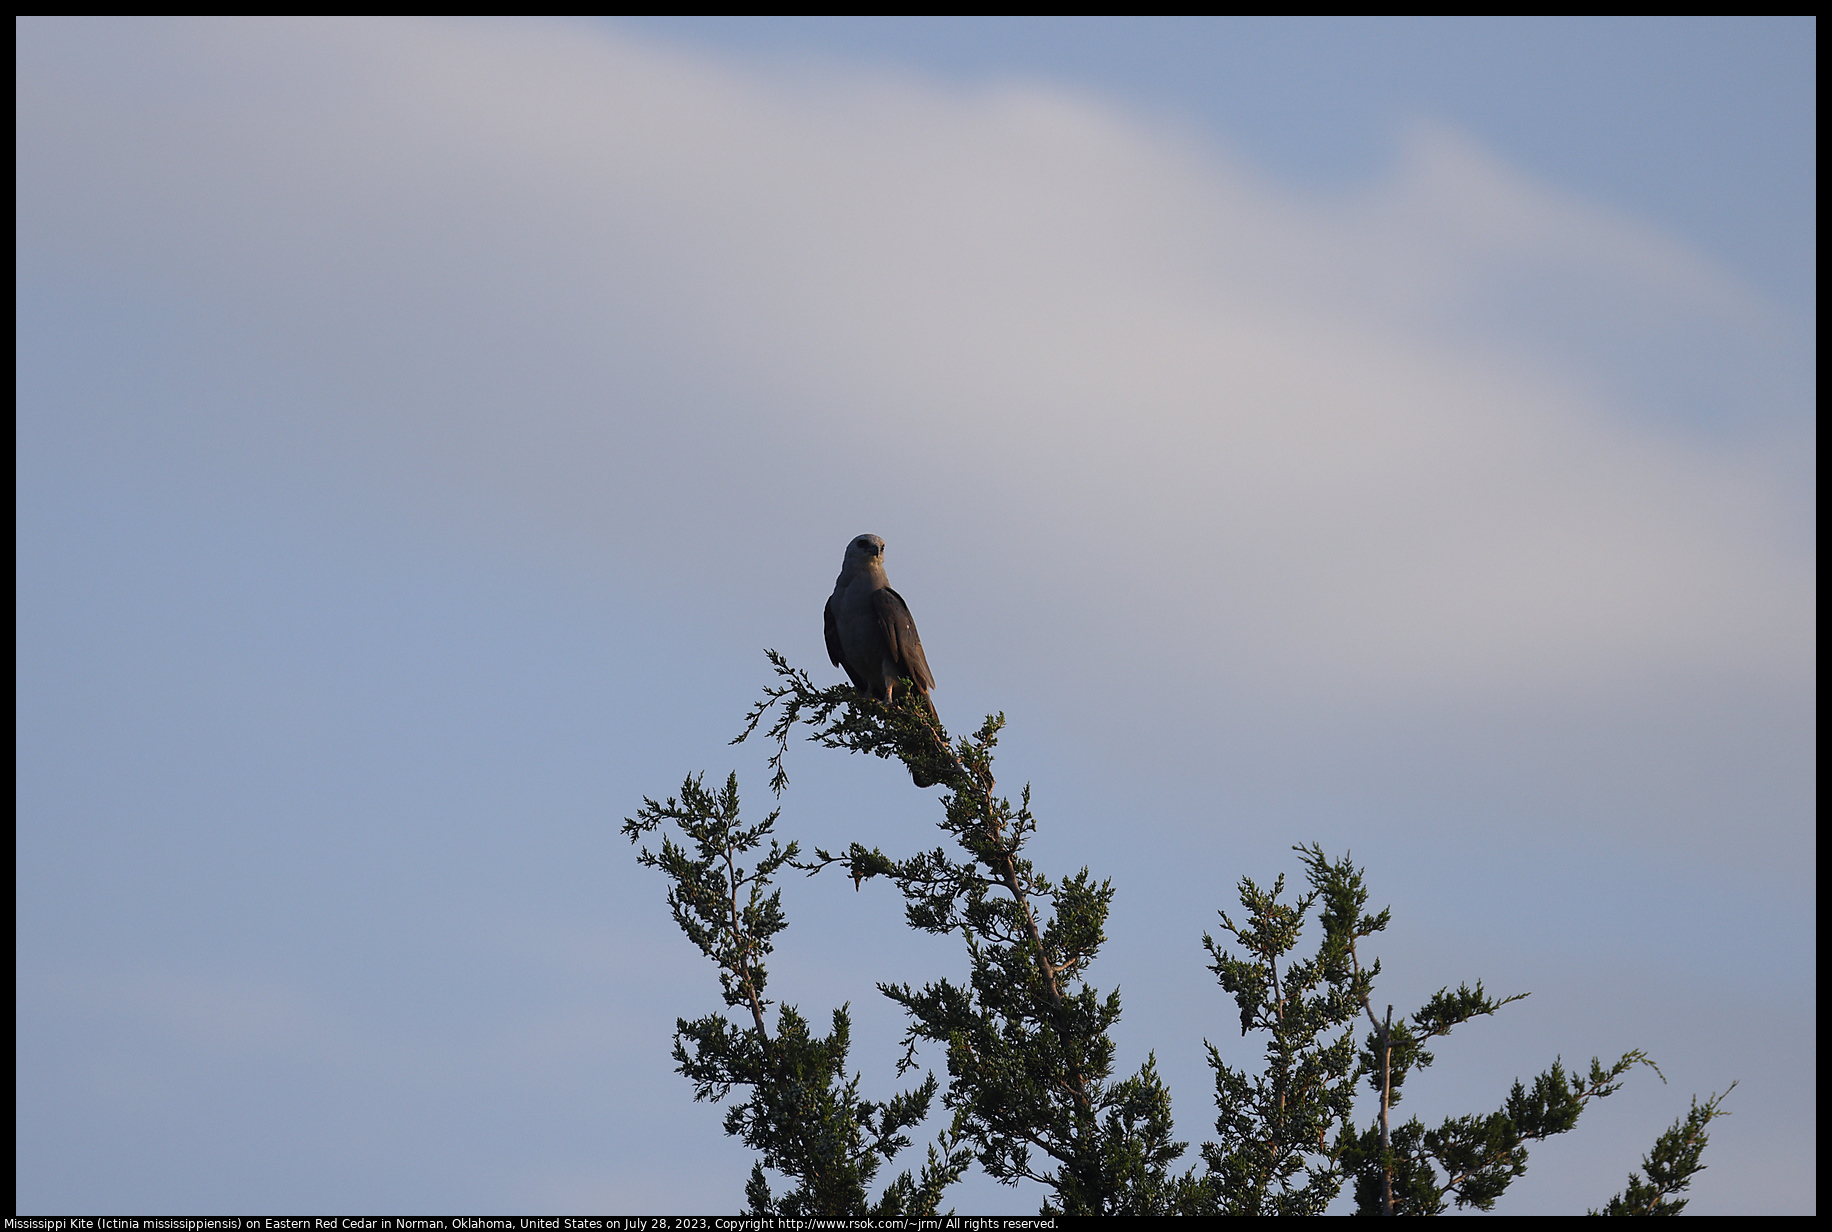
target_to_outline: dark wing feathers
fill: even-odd
[[[824,635],[832,663],[843,668],[856,687],[862,691],[868,688],[867,681],[853,665],[845,660],[842,643],[840,639],[834,599],[830,598],[824,609]]]
[[[843,650],[839,635],[834,605],[834,599],[830,597],[824,608],[824,633],[826,646],[829,652],[831,662],[835,666],[843,666]]]
[[[906,603],[894,589],[886,587],[873,592],[873,604],[882,636],[892,659],[919,688],[925,690],[934,689],[934,681],[920,642],[914,622]]]

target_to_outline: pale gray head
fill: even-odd
[[[868,534],[855,537],[848,545],[845,554],[843,569],[848,572],[861,568],[869,568],[875,562],[881,567],[885,548],[885,541],[877,535]]]

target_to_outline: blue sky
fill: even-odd
[[[1097,985],[1122,987],[1121,1068],[1155,1051],[1192,1142],[1212,1121],[1201,1040],[1246,1053],[1198,945],[1239,878],[1293,873],[1292,842],[1353,851],[1396,920],[1383,956],[1398,1006],[1465,978],[1533,996],[1454,1040],[1408,1100],[1422,1117],[1485,1109],[1549,1061],[1645,1048],[1663,1064],[1540,1151],[1500,1211],[1575,1212],[1605,1200],[1689,1096],[1740,1082],[1695,1191],[1697,1212],[1810,1212],[1814,1204],[1813,482],[1813,25],[1809,20],[1496,22],[142,21],[27,20],[19,27],[18,1205],[21,1210],[649,1210],[736,1207],[749,1163],[666,1063],[673,1020],[713,1009],[718,993],[615,826],[690,771],[737,769],[753,806],[765,803],[759,752],[726,747],[776,648],[827,677],[815,617],[850,536],[875,531],[922,629],[946,722],[1006,712],[1002,781],[1035,783],[1043,868],[1091,868],[1120,889]],[[811,1015],[851,1000],[867,1091],[887,1089],[900,1028],[871,985],[958,972],[958,947],[902,936],[896,903],[820,879],[790,887],[775,987]],[[796,749],[782,826],[805,843],[922,846],[937,806],[897,773]],[[1032,1211],[1040,1196],[974,1179],[955,1200],[962,1211]]]

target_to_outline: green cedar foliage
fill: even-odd
[[[940,1154],[932,1147],[919,1179],[903,1172],[873,1204],[867,1193],[880,1165],[910,1143],[901,1131],[924,1120],[938,1084],[932,1075],[916,1089],[879,1104],[859,1098],[859,1078],[844,1079],[851,1024],[845,1007],[833,1011],[830,1034],[818,1038],[793,1006],[780,1006],[773,1035],[768,1026],[765,958],[773,949],[772,938],[788,925],[771,879],[798,854],[794,842],[782,848],[771,835],[778,812],[751,828],[741,824],[736,774],[716,794],[689,776],[679,796],[659,804],[650,798],[622,830],[633,842],[668,822],[676,826],[694,847],[691,852],[664,834],[660,852],[640,849],[639,863],[661,870],[672,882],[667,899],[677,925],[718,968],[725,1003],[749,1016],[749,1026],[735,1025],[720,1013],[678,1022],[673,1053],[679,1071],[693,1083],[695,1099],[722,1102],[739,1086],[749,1095],[727,1112],[725,1130],[762,1154],[745,1189],[752,1215],[857,1217],[933,1213],[944,1191],[971,1163],[966,1154],[944,1141]],[[798,1182],[787,1194],[772,1196],[762,1167],[767,1166]],[[749,870],[738,861],[768,838],[769,848]]]
[[[953,744],[912,689],[889,704],[862,697],[847,684],[823,689],[772,651],[777,680],[747,716],[742,742],[769,720],[773,792],[783,793],[788,739],[799,726],[821,745],[896,760],[943,788],[941,828],[952,842],[899,860],[858,844],[805,861],[771,837],[778,812],[753,828],[741,825],[735,774],[717,794],[689,777],[678,800],[650,801],[623,828],[633,842],[667,824],[679,828],[693,852],[665,835],[659,854],[642,848],[638,861],[665,873],[675,922],[718,968],[725,1002],[750,1018],[742,1027],[717,1014],[678,1023],[673,1056],[698,1098],[722,1102],[742,1087],[724,1128],[761,1154],[745,1190],[752,1213],[804,1216],[929,1215],[974,1161],[1001,1182],[1038,1181],[1050,1192],[1043,1214],[1321,1214],[1350,1180],[1360,1214],[1441,1214],[1449,1201],[1487,1211],[1526,1166],[1527,1144],[1572,1129],[1587,1101],[1611,1095],[1632,1066],[1653,1063],[1638,1050],[1580,1076],[1555,1063],[1490,1114],[1390,1125],[1409,1075],[1434,1063],[1426,1044],[1525,995],[1493,1000],[1480,985],[1441,990],[1408,1019],[1373,1009],[1378,960],[1363,963],[1361,945],[1388,925],[1389,912],[1367,913],[1362,871],[1311,846],[1297,848],[1309,888],[1287,903],[1282,875],[1268,889],[1240,882],[1241,922],[1221,913],[1226,942],[1203,936],[1219,986],[1236,1000],[1242,1034],[1265,1034],[1263,1070],[1232,1069],[1212,1044],[1217,1140],[1201,1146],[1201,1171],[1172,1172],[1188,1144],[1174,1140],[1169,1098],[1150,1056],[1132,1076],[1115,1079],[1112,1029],[1121,1014],[1118,992],[1103,994],[1085,980],[1103,942],[1114,889],[1085,870],[1052,880],[1022,854],[1037,825],[1026,786],[1017,805],[997,793],[992,767],[1002,714]],[[818,1039],[794,1007],[782,1006],[770,1031],[763,960],[787,922],[771,882],[785,865],[812,874],[837,864],[858,884],[881,876],[899,888],[910,928],[962,938],[970,965],[967,980],[877,986],[907,1014],[903,1075],[923,1043],[944,1047],[950,1078],[941,1103],[953,1115],[916,1176],[906,1170],[873,1201],[868,1194],[880,1165],[903,1149],[940,1088],[934,1076],[881,1104],[859,1098],[860,1077],[845,1077],[850,1025],[846,1007],[834,1011],[829,1035]],[[1604,1214],[1677,1213],[1723,1097],[1714,1096],[1667,1132]],[[1378,1110],[1372,1124],[1358,1129],[1353,1108],[1365,1080]],[[795,1182],[787,1193],[772,1194],[764,1167]],[[1315,953],[1293,957],[1304,932],[1315,927]],[[749,870],[739,860],[769,840]],[[1358,1021],[1371,1027],[1357,1048]]]
[[[899,759],[944,787],[942,827],[961,854],[939,847],[899,861],[855,844],[843,856],[817,851],[811,870],[838,863],[858,882],[882,875],[898,885],[911,928],[963,938],[971,964],[968,981],[878,986],[908,1014],[903,1070],[913,1066],[916,1048],[925,1041],[946,1047],[950,1080],[943,1104],[953,1113],[952,1139],[967,1142],[986,1173],[1003,1182],[1039,1181],[1054,1193],[1044,1213],[1100,1215],[1176,1213],[1196,1188],[1169,1170],[1188,1144],[1172,1141],[1169,1097],[1150,1058],[1130,1077],[1114,1080],[1111,1029],[1121,1013],[1118,992],[1103,995],[1084,979],[1102,944],[1113,891],[1110,883],[1094,881],[1086,869],[1056,881],[1039,873],[1022,853],[1037,824],[1025,789],[1017,806],[997,792],[991,762],[1004,716],[989,717],[975,734],[952,745],[913,690],[889,705],[863,699],[848,685],[822,690],[772,652],[780,681],[749,714],[744,739],[779,705],[768,736],[776,741],[774,786],[779,793],[787,782],[782,762],[790,732],[805,723],[818,743]]]
[[[1601,1212],[1593,1210],[1590,1214],[1612,1216],[1656,1216],[1679,1215],[1688,1201],[1674,1196],[1688,1189],[1692,1177],[1704,1168],[1700,1158],[1708,1140],[1705,1130],[1713,1118],[1730,1114],[1720,1106],[1735,1082],[1721,1094],[1714,1094],[1702,1106],[1694,1096],[1690,1110],[1659,1138],[1641,1165],[1646,1178],[1631,1174],[1624,1192],[1611,1199]]]
[[[1242,1032],[1265,1032],[1265,1068],[1258,1076],[1230,1068],[1210,1044],[1209,1061],[1216,1074],[1217,1142],[1202,1147],[1217,1214],[1289,1215],[1322,1213],[1352,1175],[1357,1211],[1363,1214],[1437,1214],[1446,1209],[1446,1198],[1487,1211],[1512,1180],[1526,1172],[1526,1143],[1571,1130],[1585,1101],[1614,1093],[1627,1069],[1651,1062],[1640,1052],[1629,1053],[1606,1070],[1594,1059],[1588,1076],[1574,1082],[1557,1061],[1527,1089],[1517,1081],[1502,1110],[1485,1116],[1452,1117],[1431,1130],[1415,1119],[1393,1130],[1388,1123],[1409,1075],[1434,1063],[1424,1045],[1477,1016],[1491,1015],[1523,994],[1496,1001],[1478,985],[1442,989],[1406,1021],[1375,1013],[1372,1000],[1379,961],[1362,964],[1360,944],[1388,926],[1389,911],[1368,915],[1362,871],[1313,847],[1296,847],[1306,871],[1309,892],[1286,904],[1282,876],[1267,892],[1248,879],[1238,889],[1246,915],[1240,924],[1222,912],[1222,924],[1243,953],[1239,957],[1204,935],[1218,981],[1237,1000]],[[1374,1124],[1357,1132],[1352,1121],[1356,1087],[1364,1078],[1378,1099]],[[1313,909],[1321,936],[1314,955],[1297,961],[1290,957]],[[1359,1051],[1355,1048],[1355,1023],[1363,1018],[1373,1027]]]
[[[1215,1046],[1208,1043],[1209,1064],[1216,1074],[1217,1141],[1202,1146],[1215,1213],[1245,1215],[1320,1215],[1343,1186],[1342,1145],[1350,1131],[1356,1088],[1362,1069],[1354,1044],[1354,1021],[1362,1013],[1379,965],[1363,972],[1350,958],[1355,942],[1387,927],[1388,912],[1366,917],[1360,874],[1346,863],[1330,864],[1318,851],[1304,851],[1311,890],[1291,903],[1281,902],[1283,875],[1266,891],[1247,878],[1239,884],[1242,923],[1221,912],[1222,926],[1243,952],[1238,958],[1205,933],[1203,940],[1221,988],[1236,998],[1242,1033],[1265,1032],[1265,1070],[1257,1076],[1228,1066]],[[1309,913],[1320,901],[1323,936],[1314,958],[1289,960]]]

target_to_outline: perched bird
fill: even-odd
[[[859,692],[884,701],[891,701],[899,678],[909,680],[932,715],[936,714],[929,692],[935,684],[906,601],[888,584],[883,561],[886,541],[875,535],[860,535],[848,544],[839,576],[824,613],[825,639],[832,664],[843,667]],[[917,786],[926,787],[933,784],[911,771]]]

